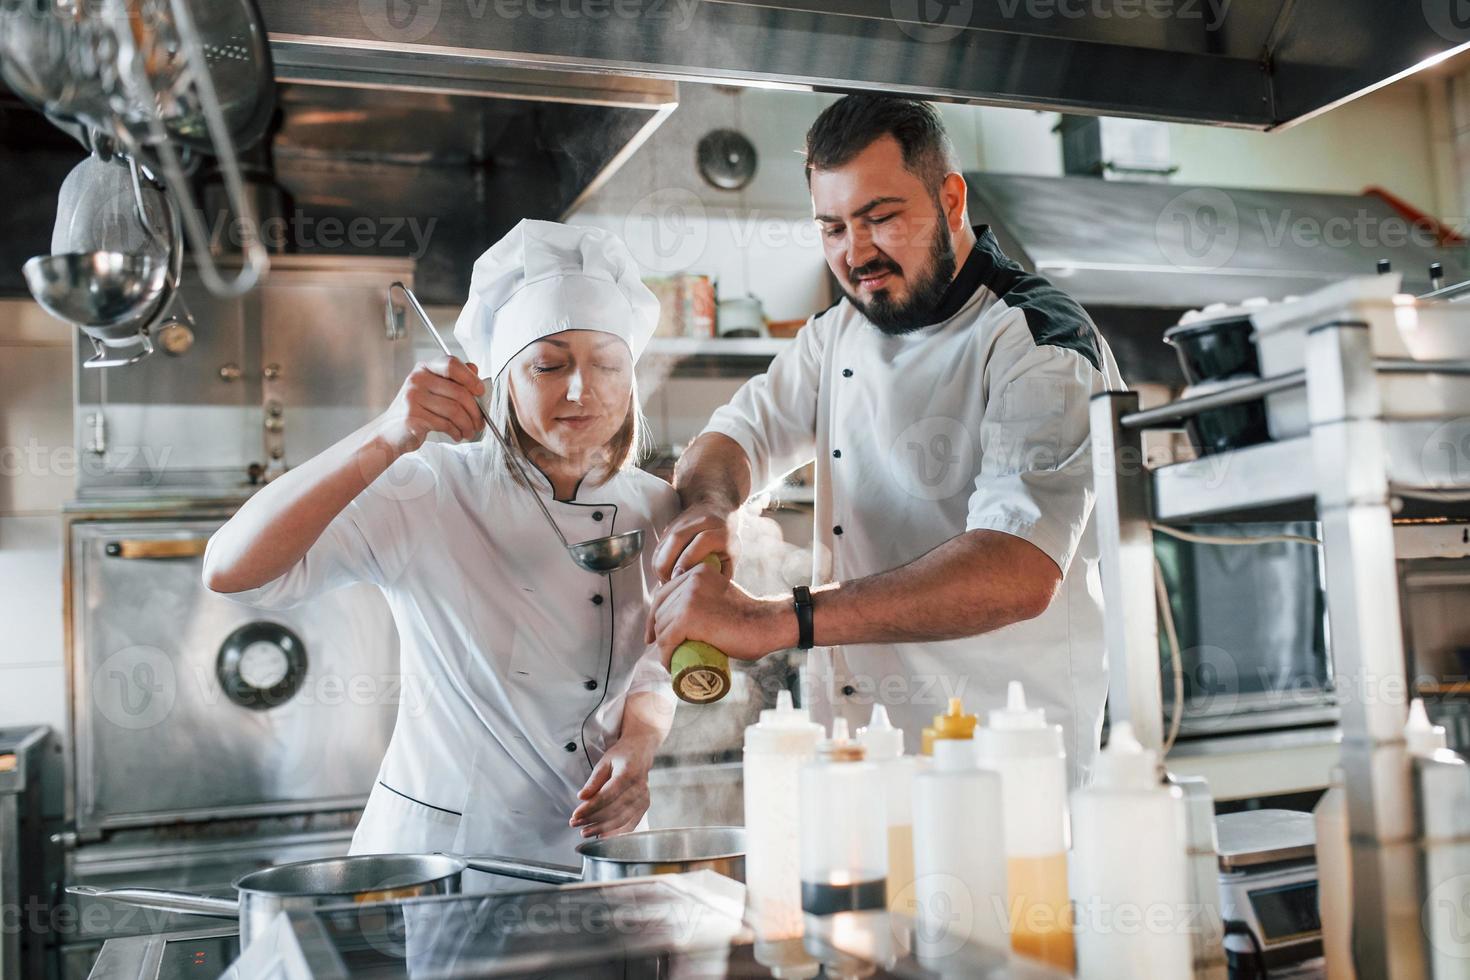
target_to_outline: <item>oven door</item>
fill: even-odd
[[[396,634],[387,603],[372,585],[339,590],[285,612],[264,612],[215,595],[201,585],[202,546],[221,521],[174,519],[155,521],[78,522],[71,526],[72,691],[74,719],[74,815],[79,832],[168,822],[359,807],[365,802],[392,731],[400,697]]]
[[[1194,543],[1156,534],[1155,544],[1182,653],[1184,698],[1181,737],[1335,723],[1338,714],[1333,693],[1333,671],[1327,643],[1326,602],[1319,548],[1301,543],[1221,544]],[[1244,538],[1285,534],[1318,538],[1316,523],[1197,525],[1186,530],[1205,536]],[[1174,716],[1172,663],[1161,622],[1161,674],[1166,720]]]

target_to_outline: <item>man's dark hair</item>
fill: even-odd
[[[958,169],[956,154],[938,113],[930,104],[922,101],[882,95],[856,94],[844,97],[823,111],[807,132],[805,173],[809,184],[812,170],[830,170],[843,166],[882,136],[893,136],[901,147],[905,167],[922,181],[936,197],[946,174]]]

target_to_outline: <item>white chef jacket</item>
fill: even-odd
[[[674,701],[671,683],[656,646],[644,643],[645,617],[657,579],[651,562],[658,535],[678,511],[678,496],[666,482],[640,470],[625,470],[600,487],[585,481],[571,502],[556,502],[544,474],[528,466],[528,474],[569,542],[642,528],[646,536],[640,561],[607,576],[586,572],[572,562],[535,506],[529,491],[495,470],[489,442],[470,444],[429,443],[399,459],[338,515],[303,557],[279,579],[229,598],[265,608],[288,608],[329,590],[362,581],[376,583],[388,601],[399,635],[403,691],[393,734],[350,853],[456,851],[576,864],[580,832],[567,826],[578,793],[603,753],[618,738],[626,695],[648,690]]]
[[[1041,616],[982,635],[949,641],[851,645],[812,651],[804,671],[804,689],[816,719],[824,723],[841,714],[852,727],[866,723],[874,703],[884,704],[911,752],[918,751],[922,728],[944,711],[949,696],[963,697],[967,710],[981,714],[1004,705],[1008,680],[1022,680],[1028,700],[1064,729],[1072,784],[1085,782],[1100,739],[1107,682],[1097,550],[1090,525],[1093,492],[1088,401],[1095,392],[1123,386],[1110,350],[1080,305],[1003,255],[988,227],[979,226],[976,245],[941,303],[937,323],[902,336],[882,334],[846,299],[806,323],[793,344],[713,415],[705,431],[722,433],[740,444],[751,461],[754,488],[769,487],[789,470],[816,460],[813,584],[859,578],[903,566],[963,532],[983,528],[1019,536],[1048,554],[1065,574],[1059,595]]]

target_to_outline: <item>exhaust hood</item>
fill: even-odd
[[[269,144],[268,172],[280,189],[280,220],[289,233],[290,250],[306,254],[355,253],[413,257],[420,296],[428,303],[463,303],[474,259],[522,218],[562,220],[620,167],[676,107],[676,86],[671,82],[521,70],[432,74],[440,65],[419,59],[413,75],[383,71],[379,62],[363,62],[354,72],[324,71],[308,65],[277,65],[280,118]],[[355,227],[362,233],[353,241],[346,234]],[[330,240],[321,230],[330,226],[336,232]]]
[[[1470,278],[1467,249],[1438,247],[1427,230],[1414,225],[1377,196],[1190,186],[1166,183],[968,173],[972,221],[993,223],[1004,248],[1019,262],[1054,280],[1082,303],[1186,309],[1221,301],[1235,303],[1254,297],[1279,298],[1309,292],[1349,276],[1374,274],[1379,260],[1386,259],[1403,277],[1407,292],[1428,292],[1430,263],[1441,262],[1448,283]]]
[[[1086,307],[1110,341],[1129,381],[1178,381],[1173,352],[1161,342],[1162,331],[1184,311],[1217,302],[1238,303],[1257,296],[1275,300],[1306,293],[1347,277],[1374,274],[1381,259],[1404,276],[1404,290],[1418,294],[1430,290],[1429,264],[1441,263],[1447,284],[1470,279],[1470,249],[1439,247],[1430,230],[1403,217],[1379,196],[1221,188],[1082,177],[1038,177],[971,172],[966,175],[971,221],[991,224],[1002,247],[1014,260],[1052,280]]]
[[[427,59],[467,66],[573,69],[605,74],[830,90],[871,90],[1029,108],[1210,123],[1265,129],[1302,119],[1470,45],[1470,25],[1454,15],[1454,0],[1401,4],[1372,0],[950,0],[527,0],[260,0],[277,64],[352,69],[365,55],[390,56],[415,64]]]

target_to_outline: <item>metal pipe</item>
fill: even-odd
[[[1231,406],[1302,386],[1305,382],[1305,370],[1293,372],[1253,382],[1246,382],[1202,395],[1179,399],[1157,407],[1124,415],[1119,423],[1126,429],[1151,429],[1183,421],[1205,411]],[[1379,358],[1374,360],[1374,370],[1387,374],[1429,374],[1470,375],[1470,360],[1420,360],[1404,358]]]
[[[1177,400],[1152,409],[1130,413],[1121,417],[1120,424],[1124,429],[1146,429],[1164,426],[1169,423],[1183,421],[1204,411],[1238,404],[1302,386],[1305,382],[1305,371],[1299,370],[1284,375],[1252,382],[1246,382],[1210,393]]]
[[[1470,375],[1470,360],[1419,360],[1407,358],[1379,358],[1374,361],[1374,371],[1387,374],[1431,374]]]
[[[1464,299],[1470,292],[1470,279],[1450,285],[1437,287],[1428,292],[1418,295],[1416,299],[1423,300],[1458,301]]]

